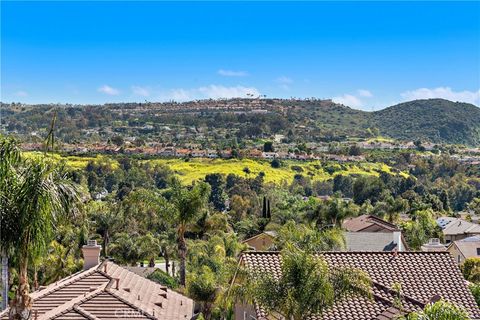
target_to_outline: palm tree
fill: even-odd
[[[165,259],[165,268],[166,273],[172,276],[175,276],[175,271],[173,267],[170,273],[170,263],[175,256],[176,250],[176,240],[175,242],[176,230],[174,229],[168,229],[159,235],[159,237],[161,252],[162,257]]]
[[[104,202],[96,201],[89,204],[88,210],[93,218],[96,231],[102,238],[102,248],[103,256],[106,257],[108,256],[109,245],[111,238],[118,229],[122,221],[122,216],[120,210],[118,206],[114,204],[109,204],[108,202]]]
[[[147,259],[149,267],[155,267],[155,260],[159,255],[161,251],[161,243],[159,239],[155,237],[150,232],[145,235],[140,237],[138,240],[139,249],[141,254],[141,259]]]
[[[359,270],[345,267],[337,268],[329,268],[327,264],[321,257],[313,255],[290,246],[282,252],[282,261],[280,277],[276,278],[270,273],[256,273],[251,276],[255,279],[251,282],[254,288],[250,292],[254,293],[256,301],[269,312],[280,312],[286,319],[295,320],[305,319],[314,315],[321,314],[336,302],[350,295],[371,296],[371,282],[367,274]]]
[[[207,234],[208,240],[199,240],[191,242],[191,249],[188,254],[188,263],[189,273],[187,277],[187,282],[186,291],[188,295],[200,304],[202,314],[207,320],[212,318],[212,313],[218,316],[221,313],[225,313],[229,308],[226,294],[238,265],[237,257],[242,247],[235,235],[218,231],[213,235]]]
[[[342,230],[338,228],[332,228],[323,230],[319,230],[313,226],[295,223],[295,221],[291,220],[277,230],[277,236],[274,242],[276,250],[281,250],[291,245],[292,245],[302,250],[313,253],[323,251],[344,250],[346,245],[344,236]]]
[[[15,140],[8,138],[4,138],[0,134],[0,202],[0,212],[2,215],[6,213],[8,201],[12,199],[4,196],[8,191],[8,182],[12,174],[12,167],[18,163],[20,159],[20,153]],[[7,250],[10,249],[5,245],[3,245],[3,237],[0,244],[2,268],[2,293],[1,291],[2,299],[2,307],[6,309],[8,305],[9,275],[8,267],[9,263]],[[3,225],[3,220],[0,216],[0,225]],[[5,232],[2,226],[1,233]]]
[[[136,266],[138,261],[142,259],[142,253],[140,247],[140,238],[124,232],[117,234],[112,242],[110,251],[113,256],[119,262],[127,265]]]
[[[189,224],[195,221],[201,211],[206,205],[209,195],[209,185],[204,183],[200,183],[188,188],[184,188],[178,185],[178,184],[173,187],[172,201],[175,207],[175,222],[177,226],[177,242],[178,254],[180,261],[179,273],[180,279],[180,284],[185,287],[186,279],[186,264],[187,246],[185,236],[186,231]]]
[[[56,225],[67,216],[75,212],[74,204],[78,202],[78,192],[76,186],[71,182],[57,165],[45,159],[25,160],[16,155],[17,152],[10,142],[4,140],[0,144],[0,154],[7,156],[0,159],[0,201],[1,249],[12,253],[18,262],[19,284],[10,308],[10,319],[28,319],[31,313],[32,301],[29,295],[30,290],[29,285],[28,272],[29,262],[40,256],[45,254],[50,243]]]
[[[343,200],[339,195],[336,195],[331,199],[325,202],[320,203],[317,207],[306,215],[307,219],[311,221],[316,223],[317,227],[321,227],[330,224],[341,227],[342,223],[346,218],[357,215],[358,209],[353,203],[349,203]]]
[[[406,319],[411,320],[469,320],[470,318],[467,312],[463,309],[455,305],[444,300],[440,300],[432,304],[429,304],[421,311],[413,313],[407,316]]]

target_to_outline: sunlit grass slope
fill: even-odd
[[[391,167],[383,163],[371,163],[365,162],[340,164],[335,162],[307,161],[296,161],[290,160],[282,161],[282,166],[279,168],[273,168],[269,161],[249,159],[231,159],[227,160],[221,159],[191,159],[187,161],[183,159],[152,159],[143,161],[151,164],[166,165],[177,174],[182,183],[188,184],[194,181],[203,179],[209,173],[234,174],[240,176],[254,178],[261,172],[265,174],[264,178],[266,182],[280,183],[284,181],[290,183],[296,174],[301,174],[310,178],[314,181],[320,181],[329,179],[339,174],[346,175],[372,175],[377,176],[382,172],[392,173]],[[84,169],[90,161],[106,163],[114,169],[118,168],[119,164],[114,157],[103,155],[98,155],[89,157],[71,156],[62,156],[58,154],[47,155],[56,161],[65,161],[66,165],[74,169]],[[44,153],[38,152],[25,152],[25,157],[42,157]],[[399,174],[406,176],[407,174],[403,172]]]

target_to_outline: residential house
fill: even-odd
[[[197,158],[205,157],[206,155],[206,154],[205,150],[200,150],[196,149],[191,151],[191,156]]]
[[[104,261],[100,263],[99,258],[101,247],[94,241],[89,241],[89,244],[82,248],[85,264],[83,270],[36,291],[31,294],[33,301],[32,318],[37,320],[56,319],[86,320],[111,319],[191,319],[195,316],[194,301],[189,298],[134,273],[110,261]],[[8,319],[9,308],[0,314],[0,319]]]
[[[262,158],[272,160],[270,159],[274,159],[278,157],[278,154],[275,152],[262,152]]]
[[[447,250],[447,247],[443,244],[441,242],[439,238],[431,238],[427,243],[421,246],[421,250],[423,251],[432,252],[442,252]]]
[[[262,156],[262,151],[261,151],[257,149],[253,149],[248,151],[248,157],[253,158],[261,158]]]
[[[219,155],[218,154],[217,150],[209,149],[206,152],[206,157],[209,158],[218,158]]]
[[[372,281],[372,298],[353,296],[338,301],[321,315],[309,317],[309,319],[337,320],[358,319],[391,319],[423,309],[427,304],[442,298],[465,309],[473,319],[480,319],[480,311],[459,270],[457,265],[448,252],[323,252],[318,255],[325,260],[330,268],[341,267],[353,267],[367,272]],[[276,277],[281,276],[281,256],[279,252],[268,252],[252,251],[243,253],[240,263],[248,269],[257,272],[265,272]],[[284,319],[279,313],[269,314],[259,305],[246,305],[239,303],[235,306],[235,320],[254,319]],[[397,283],[401,286],[402,294],[400,298],[401,309],[398,305],[398,294],[391,287]]]
[[[458,218],[450,217],[442,217],[437,219],[437,223],[442,230],[446,243],[448,244],[454,241],[463,239],[471,236],[480,235],[480,225],[463,220]]]
[[[380,218],[372,215],[363,215],[356,217],[347,219],[343,222],[342,227],[346,230],[352,232],[390,232],[399,231],[399,228],[395,225]]]
[[[401,231],[397,226],[375,216],[371,215],[363,215],[361,216],[345,220],[342,227],[346,230],[345,234],[346,246],[347,251],[407,251],[407,245],[405,240],[402,235]]]
[[[255,250],[264,251],[269,249],[273,246],[274,240],[277,236],[276,232],[272,231],[266,231],[247,239],[242,241],[242,243],[247,244],[249,248]]]
[[[232,157],[232,150],[221,150],[220,153],[221,158],[228,159]]]
[[[466,259],[471,258],[480,258],[480,236],[473,236],[463,239],[454,241],[448,246],[447,250],[454,258],[458,264],[462,264]]]
[[[174,157],[175,155],[175,148],[173,147],[166,147],[159,150],[159,155],[163,157]]]
[[[176,149],[176,157],[185,158],[189,157],[191,152],[189,149]]]

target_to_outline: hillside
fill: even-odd
[[[388,136],[398,139],[421,140],[427,140],[438,143],[444,143],[480,145],[480,108],[468,103],[454,102],[441,99],[429,99],[427,100],[418,100],[402,103],[373,113],[372,118],[382,134]]]
[[[132,139],[139,138],[144,141],[180,144],[201,144],[205,147],[215,149],[238,144],[250,145],[266,139],[271,139],[273,135],[284,135],[284,143],[297,144],[308,142],[326,142],[346,140],[350,137],[367,138],[367,129],[375,127],[379,129],[381,135],[402,140],[418,140],[454,144],[480,145],[480,109],[474,105],[440,99],[418,100],[402,103],[373,113],[353,109],[328,100],[308,99],[304,100],[290,99],[231,99],[227,100],[205,100],[180,103],[173,102],[161,103],[120,103],[100,105],[36,105],[2,104],[0,109],[1,127],[8,133],[14,133],[27,140],[34,140],[45,136],[54,113],[57,114],[57,137],[67,143],[106,141],[118,135]]]

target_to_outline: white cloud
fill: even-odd
[[[282,76],[276,79],[277,84],[278,83],[283,84],[292,84],[293,82],[294,81],[290,78],[285,76]]]
[[[132,90],[135,95],[146,97],[150,96],[150,90],[148,88],[139,86],[132,86]]]
[[[457,101],[466,102],[479,105],[480,103],[480,89],[477,91],[454,91],[449,87],[438,87],[433,89],[425,88],[421,88],[414,90],[401,93],[402,98],[409,100],[422,99],[441,98],[453,101]]]
[[[253,87],[237,86],[231,86],[229,87],[221,85],[216,85],[212,84],[210,85],[197,88],[187,89],[182,88],[172,89],[159,95],[161,100],[166,100],[185,101],[197,99],[213,99],[247,97],[256,97],[260,95],[260,93],[257,89]]]
[[[29,94],[25,91],[21,90],[14,93],[14,95],[18,97],[27,97],[28,95]]]
[[[359,96],[368,98],[373,97],[373,94],[368,90],[362,89],[358,89],[357,92]]]
[[[339,96],[333,97],[332,100],[336,103],[342,104],[351,107],[357,108],[365,106],[364,105],[364,101],[362,100],[367,99],[373,97],[373,95],[369,90],[363,89],[358,89],[357,91],[356,89],[356,94],[346,94]]]
[[[343,94],[345,95],[334,97],[331,99],[336,103],[342,104],[346,106],[353,107],[362,107],[363,105],[363,103],[360,98],[350,94]]]
[[[174,89],[170,91],[169,98],[170,100],[181,101],[185,101],[192,100],[191,96],[191,92],[188,91],[190,90],[180,89]]]
[[[200,88],[197,90],[208,98],[216,99],[221,98],[233,98],[240,97],[259,96],[260,94],[258,90],[253,87],[235,86],[231,87],[227,87],[220,85],[208,85],[210,86]]]
[[[241,77],[248,76],[248,72],[244,71],[237,71],[220,69],[217,73],[222,76],[231,77]]]
[[[290,86],[293,82],[294,81],[290,78],[285,76],[280,76],[282,77],[279,77],[275,80],[279,85],[280,88],[286,91],[290,90]]]
[[[109,95],[117,95],[121,92],[119,90],[114,88],[107,85],[103,85],[102,87],[98,88],[98,90],[96,91]]]

